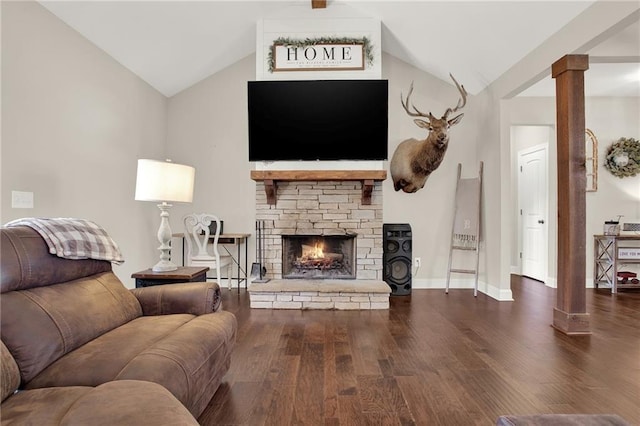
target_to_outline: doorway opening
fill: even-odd
[[[552,126],[512,126],[512,141],[516,150],[517,198],[517,228],[515,233],[517,237],[517,263],[519,274],[542,282],[549,286],[553,286],[549,279],[549,231],[550,227],[549,216],[549,177],[548,172],[549,144],[554,130]]]

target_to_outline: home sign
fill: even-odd
[[[365,48],[364,43],[323,43],[303,45],[282,44],[274,43],[273,48],[273,71],[307,71],[330,70],[364,70],[365,66]]]

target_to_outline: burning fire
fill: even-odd
[[[343,254],[339,253],[331,253],[330,247],[326,247],[322,241],[318,241],[312,244],[302,244],[301,257],[297,258],[293,264],[298,268],[305,270],[318,269],[322,270],[329,269],[337,269],[343,267]],[[329,251],[325,252],[327,248]]]
[[[324,254],[323,250],[324,246],[320,243],[317,243],[313,246],[303,245],[302,250],[302,259],[324,259]]]

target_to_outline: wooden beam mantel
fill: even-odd
[[[387,177],[387,172],[384,170],[329,170],[331,171],[300,170],[270,171],[254,170],[251,173],[251,179],[255,181],[264,181],[265,189],[268,204],[275,205],[277,200],[277,181],[343,181],[345,180],[362,182],[362,205],[370,205],[373,188],[375,181],[384,181]]]
[[[322,8],[326,8],[327,4],[326,0],[312,0],[312,8],[315,9]]]

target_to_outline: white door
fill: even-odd
[[[547,145],[541,145],[519,152],[519,175],[518,184],[522,234],[522,243],[521,260],[522,274],[540,281],[545,281],[547,274],[546,266],[547,260],[547,199],[548,195],[547,178]]]

